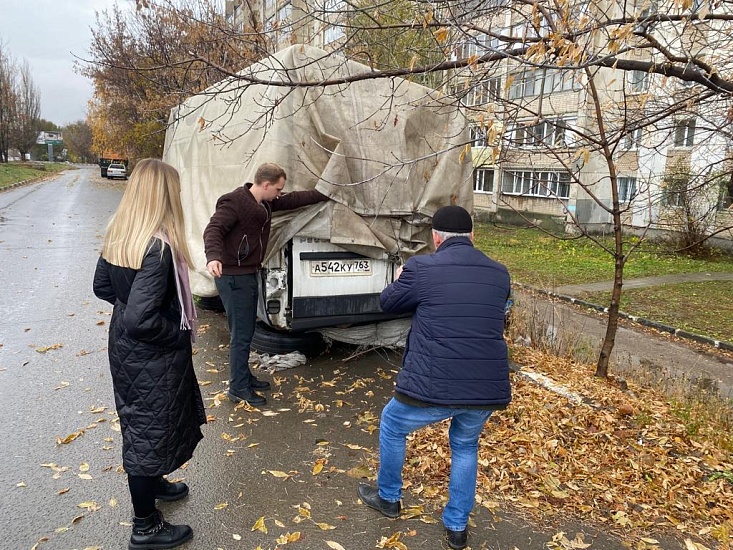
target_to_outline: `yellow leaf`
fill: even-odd
[[[328,541],[327,539],[326,544],[333,550],[345,550],[345,548],[340,544],[334,541]]]
[[[79,469],[82,472],[88,472],[90,467],[88,463],[81,463]]]
[[[224,509],[228,507],[228,502],[225,502],[217,504],[214,506],[214,510],[220,510]]]
[[[266,528],[265,521],[265,517],[263,516],[258,519],[253,526],[252,525],[251,531],[260,531],[266,534],[268,533],[267,526]]]
[[[20,483],[16,484],[16,487],[21,487],[19,488],[27,487],[26,483],[24,482],[18,482]]]
[[[324,466],[325,460],[326,459],[320,458],[319,458],[314,465],[312,472],[313,475],[316,475],[322,471]]]
[[[414,66],[418,58],[416,54],[412,56],[412,57],[409,64],[409,69],[411,72],[414,68]]]
[[[360,464],[347,471],[347,475],[351,477],[358,478],[370,478],[374,476],[368,466],[364,464]]]
[[[437,41],[441,42],[445,42],[447,39],[449,35],[449,28],[445,27],[442,27],[434,32],[434,35]]]
[[[289,474],[281,471],[278,471],[268,470],[269,473],[275,477],[285,479],[291,477]]]
[[[96,511],[100,509],[100,506],[94,501],[85,501],[77,505],[77,507],[91,511]]]
[[[117,506],[118,502],[116,498],[112,498],[111,500],[110,498],[108,505],[113,508]]]
[[[238,541],[242,539],[241,535],[237,534],[233,534],[233,539]]]
[[[78,474],[78,477],[81,479],[87,480],[91,480],[93,479],[91,475],[87,474]]]
[[[301,533],[298,531],[289,534],[289,532],[283,535],[280,535],[276,540],[277,543],[282,545],[297,541],[300,539]]]
[[[58,349],[64,346],[62,345],[64,344],[58,343],[52,345],[43,347],[36,348],[37,353],[45,353],[48,351]]]
[[[322,523],[316,522],[316,525],[322,530],[331,530],[336,529],[336,527],[328,524],[326,523]]]
[[[67,493],[70,489],[69,487],[65,487],[56,492],[57,495],[61,495]]]

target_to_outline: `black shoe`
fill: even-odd
[[[361,483],[358,487],[358,494],[363,503],[381,513],[385,516],[391,518],[397,518],[400,514],[400,502],[390,502],[383,499],[379,496],[377,488]]]
[[[251,390],[266,391],[271,389],[271,385],[269,381],[264,380],[260,380],[253,376],[250,386]]]
[[[155,498],[164,501],[170,502],[179,500],[185,497],[189,494],[189,488],[184,482],[171,482],[166,479],[161,477],[156,488]]]
[[[461,531],[457,531],[451,530],[446,528],[446,532],[447,536],[448,544],[452,549],[456,550],[460,550],[464,549],[467,545],[467,528]]]
[[[267,402],[265,398],[248,388],[248,389],[240,391],[229,390],[227,395],[231,402],[240,402],[245,401],[253,406],[263,406]]]
[[[160,511],[156,510],[152,515],[145,518],[134,518],[132,534],[130,538],[129,550],[144,550],[167,549],[174,548],[190,540],[193,536],[193,530],[187,525],[173,525],[164,520]]]

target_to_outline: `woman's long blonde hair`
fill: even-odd
[[[139,161],[132,173],[118,208],[108,225],[104,239],[102,255],[107,261],[114,265],[136,269],[140,269],[144,257],[149,248],[151,239],[159,232],[165,233],[173,250],[174,258],[178,255],[186,260],[189,266],[192,265],[185,237],[184,221],[180,195],[180,180],[178,172],[171,166],[159,160],[150,158]]]

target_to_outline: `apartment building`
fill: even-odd
[[[719,130],[725,126],[724,113],[704,112],[690,100],[690,107],[680,108],[686,97],[695,98],[696,87],[642,71],[625,71],[611,68],[593,69],[593,84],[599,96],[597,106],[589,92],[588,72],[555,66],[531,65],[511,57],[491,64],[477,64],[445,75],[444,90],[461,102],[470,121],[474,170],[473,183],[475,208],[510,221],[548,221],[600,231],[610,230],[613,190],[610,171],[615,172],[617,195],[625,225],[638,229],[673,229],[693,211],[708,233],[733,225],[730,182],[726,185],[724,177],[730,178],[733,147],[730,134]],[[326,50],[340,46],[346,34],[342,23],[348,6],[341,0],[227,0],[227,16],[232,24],[245,29],[245,21],[256,21],[268,38],[268,49],[273,52],[292,43],[308,43]],[[535,38],[550,32],[550,25],[537,15],[529,16],[514,5],[494,1],[493,15],[474,21],[473,31],[454,31],[452,54],[455,59],[476,58],[491,52],[523,49]],[[622,17],[621,6],[647,26],[644,18],[664,9],[647,0],[622,4],[579,2],[572,6],[568,24],[581,27],[602,11],[604,17]],[[715,23],[697,22],[673,45],[683,53],[713,42],[709,36],[722,31]],[[579,40],[578,48],[606,49],[609,36],[598,34]],[[648,49],[634,49],[634,34],[627,36],[628,58],[649,59]],[[605,154],[597,141],[603,126]],[[717,57],[730,53],[730,44],[726,44]],[[691,9],[700,9],[704,2],[696,1]],[[657,117],[667,107],[670,116]],[[658,32],[668,32],[660,23]],[[733,238],[729,230],[722,235]]]
[[[273,53],[283,48],[296,43],[303,43],[327,50],[335,47],[344,36],[344,28],[340,23],[346,10],[346,3],[342,0],[226,0],[225,8],[227,21],[235,28],[240,29],[250,28],[255,22],[259,31],[264,32],[269,53]]]
[[[610,172],[614,171],[622,222],[633,230],[679,230],[694,216],[700,232],[706,235],[733,225],[731,206],[733,162],[733,146],[725,114],[696,101],[700,92],[694,85],[643,72],[606,68],[591,71],[599,102],[593,102],[587,72],[518,62],[510,57],[487,67],[472,67],[454,72],[449,92],[459,96],[472,123],[475,207],[504,220],[548,221],[581,226],[592,231],[609,231],[612,225],[610,210],[613,197]],[[549,31],[549,25],[511,9],[474,25],[488,31],[462,34],[457,40],[454,56],[462,59],[525,47],[539,34]],[[711,37],[722,30],[714,23],[699,22],[689,32],[698,36],[667,41],[683,53],[712,43]],[[634,35],[627,37],[628,57],[649,60],[648,49],[634,49]],[[594,7],[582,2],[570,19],[580,25]],[[606,48],[607,36],[590,37],[597,43],[581,44],[581,48]],[[636,17],[649,16],[649,3],[637,9]],[[604,17],[622,16],[610,7],[605,5]],[[731,239],[733,234],[729,229],[718,236]]]

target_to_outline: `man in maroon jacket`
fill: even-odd
[[[235,402],[245,401],[254,406],[266,405],[266,399],[254,390],[270,390],[270,382],[256,379],[249,367],[250,347],[255,328],[258,296],[257,277],[268,245],[273,211],[293,209],[327,200],[326,196],[315,190],[294,192],[282,194],[287,179],[283,169],[274,163],[265,163],[257,168],[254,183],[248,183],[220,197],[217,202],[215,211],[203,234],[208,273],[212,275],[226,312],[230,333],[230,365],[231,373],[228,397]]]

